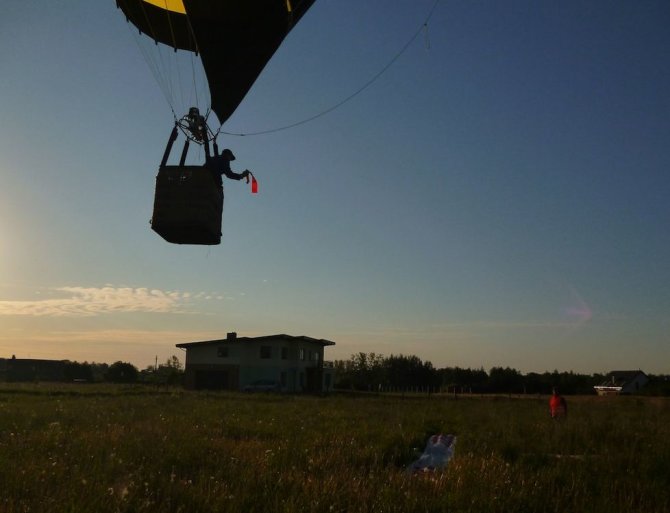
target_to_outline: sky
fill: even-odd
[[[128,361],[141,368],[175,355],[184,360],[177,343],[222,338],[232,330],[245,337],[284,333],[332,340],[325,359],[345,359],[357,352],[416,355],[438,367],[513,367],[523,372],[572,371],[586,373],[639,368],[648,373],[670,373],[670,30],[670,4],[666,1],[576,1],[318,0],[286,39],[222,131],[243,136],[220,134],[219,146],[234,150],[233,170],[252,169],[260,184],[254,196],[244,182],[226,182],[221,246],[170,245],[150,229],[156,171],[176,114],[183,115],[194,97],[180,92],[168,102],[154,73],[150,50],[170,58],[131,28],[113,1],[68,2],[4,0],[0,35],[0,357],[64,359],[101,362]],[[173,58],[186,62],[195,77],[199,64],[180,52]],[[197,103],[208,96],[195,85]]]

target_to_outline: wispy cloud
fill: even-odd
[[[0,315],[30,316],[73,317],[87,317],[105,314],[124,312],[186,313],[188,304],[194,296],[190,293],[143,288],[119,287],[108,285],[103,287],[85,287],[69,286],[50,289],[51,293],[57,297],[34,300],[10,300],[0,301]]]
[[[191,330],[164,330],[108,328],[100,329],[77,329],[40,331],[36,333],[26,330],[17,330],[7,333],[0,333],[0,355],[6,346],[10,346],[18,340],[30,344],[31,349],[46,347],[55,348],[58,352],[65,346],[81,346],[93,351],[103,347],[111,346],[115,348],[121,348],[125,351],[127,347],[158,347],[162,346],[173,347],[175,343],[183,342],[218,339],[222,336],[221,331]]]

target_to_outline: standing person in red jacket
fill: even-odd
[[[549,405],[551,417],[554,419],[567,418],[567,403],[565,399],[559,394],[557,389],[554,387],[552,395],[549,401]]]

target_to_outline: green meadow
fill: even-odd
[[[568,397],[569,417],[559,423],[548,418],[547,397],[356,396],[332,395],[327,397],[230,394],[101,385],[31,385],[1,384],[0,389],[0,512],[404,512],[427,511],[474,512],[670,512],[670,398]],[[409,475],[405,468],[420,455],[429,435],[442,432],[456,434],[455,456],[443,472]]]

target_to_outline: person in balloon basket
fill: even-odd
[[[209,158],[206,165],[214,175],[215,179],[218,179],[219,185],[222,185],[222,178],[224,174],[228,179],[239,180],[246,178],[248,183],[250,171],[246,170],[241,173],[237,173],[231,170],[230,165],[231,161],[235,160],[235,156],[230,149],[224,149],[221,154]]]
[[[567,403],[565,399],[561,396],[556,388],[553,388],[552,395],[549,401],[550,414],[553,420],[563,419],[567,418]]]
[[[184,118],[187,123],[187,129],[191,134],[195,140],[202,143],[207,140],[207,125],[206,120],[200,113],[198,107],[191,107],[187,116]]]

